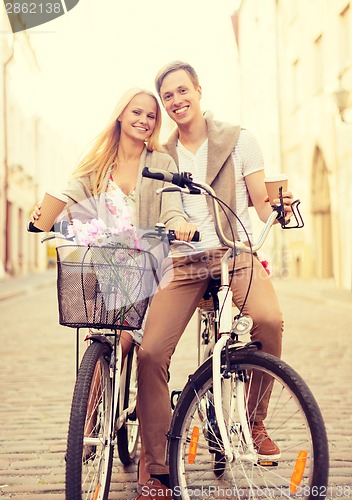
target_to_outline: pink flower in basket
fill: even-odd
[[[127,215],[121,214],[123,216],[119,218],[119,226],[110,229],[102,219],[92,219],[91,221],[84,223],[77,219],[72,219],[71,223],[68,228],[68,236],[74,239],[77,244],[88,246],[103,246],[120,245],[139,249],[139,244],[135,228],[128,222]]]

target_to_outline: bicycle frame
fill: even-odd
[[[235,457],[233,453],[225,422],[223,401],[228,401],[228,398],[223,396],[224,389],[227,390],[232,381],[231,378],[226,379],[222,376],[221,363],[221,353],[231,338],[232,322],[232,291],[229,286],[229,268],[228,263],[232,258],[234,253],[233,249],[229,249],[221,259],[221,285],[218,293],[219,303],[219,310],[222,311],[219,320],[219,332],[220,338],[215,343],[212,359],[213,375],[213,390],[215,414],[220,433],[226,460],[231,462]],[[248,459],[254,462],[257,462],[257,454],[254,447],[244,406],[245,395],[244,390],[245,381],[236,378],[235,382],[237,396],[236,401],[240,423],[249,450]],[[228,411],[229,417],[231,419],[231,411]]]

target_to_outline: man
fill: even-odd
[[[196,244],[196,250],[178,250],[164,261],[162,285],[155,295],[148,314],[142,345],[139,355],[138,382],[139,386],[138,399],[139,417],[143,447],[145,455],[145,464],[141,464],[141,479],[146,470],[152,477],[145,488],[150,488],[150,495],[146,489],[139,498],[153,498],[158,495],[167,498],[169,482],[168,469],[165,465],[166,434],[169,426],[171,413],[167,381],[169,364],[177,343],[203,295],[210,278],[220,274],[220,260],[225,251],[221,245],[216,234],[211,209],[204,196],[183,196],[184,208],[190,222],[197,226],[202,236],[202,241]],[[251,225],[248,212],[249,199],[255,208],[261,220],[265,222],[272,210],[267,197],[264,180],[263,160],[257,142],[250,132],[239,127],[215,121],[210,113],[203,114],[200,105],[202,90],[195,70],[187,63],[176,61],[161,69],[156,78],[156,88],[166,111],[178,127],[165,146],[166,151],[172,156],[181,170],[191,172],[195,180],[210,184],[220,198],[237,213],[246,229],[235,225],[236,239],[247,240],[246,231],[251,238]],[[252,285],[243,312],[251,316],[254,323],[250,338],[261,342],[264,351],[279,357],[281,352],[283,321],[274,289],[259,260],[255,256]],[[267,397],[258,408],[252,434],[259,455],[274,458],[280,457],[280,450],[267,434],[264,424],[268,402]],[[234,301],[239,308],[244,302],[250,280],[251,255],[241,253],[235,260],[235,272],[232,286]],[[292,193],[286,191],[283,195],[287,220],[291,213]],[[225,235],[232,240],[229,224],[224,217],[223,222]],[[184,237],[188,241],[192,236],[191,232]]]

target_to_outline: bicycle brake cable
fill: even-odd
[[[245,227],[243,223],[235,212],[224,202],[216,196],[211,195],[213,199],[217,201],[225,216],[229,224],[232,240],[235,241],[235,234],[232,226],[230,222],[229,215],[226,213],[225,208],[232,214],[239,223],[243,230],[246,236],[249,247],[251,251],[250,253],[251,257],[251,263],[249,283],[247,289],[244,300],[242,305],[239,309],[239,315],[242,315],[243,310],[248,299],[249,292],[252,284],[253,279],[254,265],[254,258],[252,250],[252,244],[248,232]],[[229,289],[234,278],[235,262],[236,256],[236,252],[234,251],[233,261],[231,273],[231,276],[229,280]],[[219,312],[219,316],[221,317],[223,307]]]

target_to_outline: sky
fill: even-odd
[[[36,81],[37,97],[45,106],[45,118],[64,134],[69,135],[83,147],[104,127],[120,95],[130,87],[144,87],[154,91],[154,76],[162,65],[176,59],[185,60],[194,66],[198,73],[203,91],[202,109],[211,109],[220,120],[238,122],[238,78],[236,46],[231,17],[238,4],[238,0],[179,0],[173,3],[162,0],[80,0],[77,6],[62,17],[28,31],[36,51],[41,71]]]

